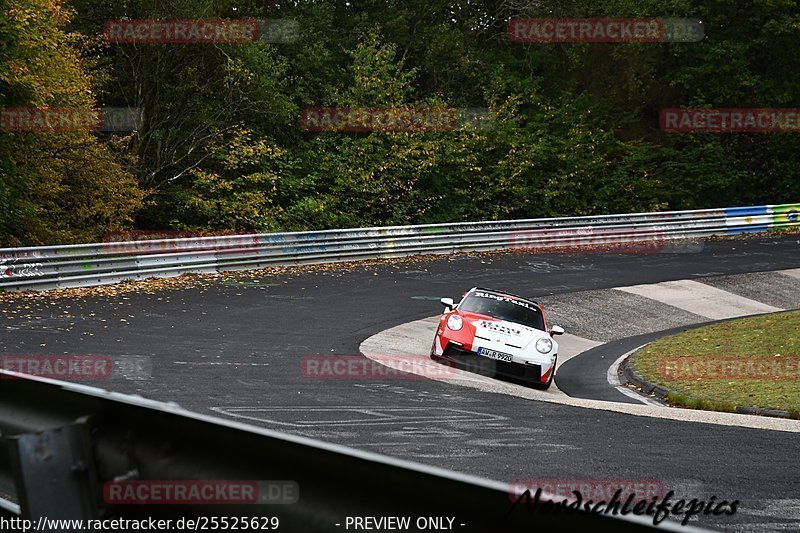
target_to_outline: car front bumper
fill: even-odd
[[[469,371],[484,372],[490,372],[504,377],[523,380],[527,382],[542,383],[548,383],[553,365],[530,362],[525,363],[500,361],[479,355],[475,352],[471,351],[448,342],[440,355],[432,352],[431,357],[436,360],[449,363],[453,366]]]

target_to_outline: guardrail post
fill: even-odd
[[[9,438],[9,447],[11,455],[11,464],[22,517],[35,521],[42,517],[50,519],[88,519],[98,517],[97,484],[87,426],[83,421],[73,424],[34,433],[21,434]]]

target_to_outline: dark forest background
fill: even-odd
[[[135,133],[0,133],[0,246],[98,241],[107,232],[126,228],[256,231],[293,230],[697,208],[800,201],[800,133],[760,134],[677,134],[659,130],[659,111],[671,107],[800,107],[800,11],[797,0],[694,0],[450,1],[440,0],[267,2],[248,0],[0,0],[0,107],[141,107],[142,125]],[[507,38],[508,20],[513,17],[685,17],[703,20],[706,39],[692,43],[518,43]],[[286,43],[202,44],[109,44],[102,36],[105,21],[121,19],[239,18],[294,19],[300,25],[296,41]],[[404,107],[488,108],[494,118],[489,128],[441,132],[310,133],[301,129],[299,115],[304,107]]]

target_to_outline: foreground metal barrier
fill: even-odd
[[[348,516],[379,516],[455,517],[455,531],[499,531],[647,531],[655,529],[650,517],[613,518],[609,515],[571,514],[528,514],[523,504],[514,508],[508,485],[457,473],[193,413],[175,406],[93,388],[0,371],[0,493],[7,495],[0,505],[0,517],[17,516],[41,524],[38,519],[85,519],[195,517],[200,516],[277,517],[282,531],[344,531]],[[159,505],[119,503],[108,489],[110,483],[174,480],[277,480],[294,485],[296,493],[288,500],[231,505],[230,500],[201,505],[183,505],[163,500]],[[663,521],[658,530],[689,532],[698,530]],[[62,531],[79,530],[65,526]]]
[[[332,262],[426,254],[513,249],[545,250],[549,248],[594,246],[641,242],[670,249],[671,244],[681,239],[764,231],[799,226],[800,204],[787,204],[687,211],[487,222],[385,227],[299,232],[97,243],[91,244],[0,249],[0,290],[50,289],[108,284],[125,280],[175,276],[190,272],[199,273],[260,268],[266,266]]]

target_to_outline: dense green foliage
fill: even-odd
[[[392,0],[262,2],[247,0],[6,0],[0,25],[0,107],[41,106],[131,106],[145,111],[142,127],[132,135],[0,133],[0,244],[90,241],[117,227],[252,230],[300,229],[588,214],[799,201],[800,167],[796,163],[800,133],[676,134],[659,130],[659,111],[669,107],[800,107],[800,3],[796,0],[576,0],[555,2]],[[647,16],[701,18],[707,38],[696,43],[519,43],[508,39],[508,20],[513,17],[643,17]],[[199,44],[112,44],[101,39],[105,20],[130,19],[244,18],[297,20],[300,30],[296,41]],[[301,129],[300,110],[310,107],[409,107],[489,108],[493,118],[490,127],[424,132],[311,132]]]
[[[144,194],[134,176],[121,167],[126,155],[114,150],[115,140],[103,141],[88,131],[63,133],[0,132],[0,243],[13,245],[22,244],[94,240],[106,230],[117,228],[128,222],[139,207]],[[52,0],[12,0],[2,7],[4,16],[0,20],[0,108],[45,107],[91,109],[96,105],[90,64],[82,55],[82,36],[66,30],[70,14],[59,2]]]

